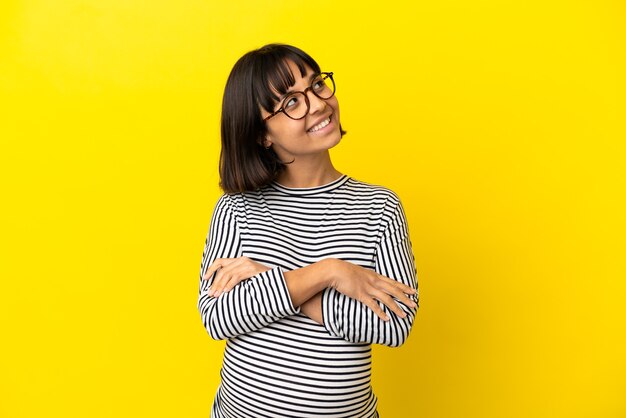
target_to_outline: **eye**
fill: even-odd
[[[285,99],[284,104],[284,108],[286,109],[293,108],[297,106],[298,106],[300,100],[297,96],[293,95],[295,96],[291,96]]]
[[[324,78],[322,76],[318,76],[312,83],[311,85],[314,90],[316,91],[320,91],[322,90],[326,87]]]

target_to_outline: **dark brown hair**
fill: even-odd
[[[260,106],[268,112],[272,112],[281,95],[285,94],[289,88],[295,85],[295,79],[288,65],[288,61],[292,61],[298,68],[303,78],[306,74],[306,65],[318,74],[321,70],[316,61],[303,51],[293,46],[282,44],[270,44],[247,53],[236,62],[226,83],[222,106],[221,125],[220,186],[227,193],[235,193],[256,190],[272,182],[289,162],[282,162],[271,148],[267,149],[262,145],[267,132],[261,113]]]

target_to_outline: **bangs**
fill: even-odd
[[[273,112],[276,105],[282,95],[286,94],[289,89],[295,85],[296,78],[289,65],[289,61],[293,62],[300,72],[300,77],[305,77],[308,66],[314,73],[320,73],[320,66],[309,56],[301,50],[288,48],[267,48],[259,57],[253,77],[253,89],[254,95],[260,106],[264,108],[267,112]]]

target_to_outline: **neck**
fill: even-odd
[[[278,175],[277,182],[285,187],[302,188],[317,187],[331,182],[339,178],[342,174],[335,169],[330,159],[330,154],[327,152],[317,158],[307,158],[309,159],[298,158],[292,163],[287,165],[285,170]]]

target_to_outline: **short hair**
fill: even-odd
[[[302,78],[306,75],[306,65],[318,74],[321,70],[316,61],[305,52],[293,46],[284,44],[268,44],[258,49],[248,52],[237,61],[228,78],[224,92],[221,119],[220,187],[227,193],[237,193],[256,190],[265,186],[275,180],[288,162],[282,162],[273,150],[264,148],[264,140],[268,130],[262,118],[260,106],[271,114],[280,98],[276,93],[283,95],[295,84],[295,78],[289,67],[288,62],[293,62],[301,73]]]

